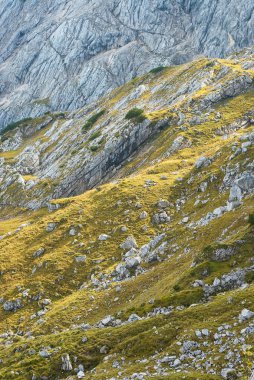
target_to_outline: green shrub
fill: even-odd
[[[254,214],[249,214],[249,224],[253,226],[254,224]]]
[[[146,116],[144,114],[144,109],[134,108],[130,110],[126,113],[125,119],[129,120],[133,120],[138,123],[140,123],[146,119]]]
[[[136,122],[138,123],[142,123],[145,119],[146,121],[146,116],[143,114],[141,115],[140,116],[136,118]]]
[[[101,116],[105,114],[106,111],[104,110],[101,111],[95,114],[91,117],[90,117],[82,128],[83,131],[87,131],[89,129],[98,121]]]
[[[90,137],[88,141],[92,141],[99,137],[100,137],[101,133],[102,132],[98,131],[94,133],[93,133]]]
[[[245,275],[245,281],[250,284],[251,283],[254,281],[254,271],[252,271],[248,273]]]
[[[19,121],[15,122],[14,122],[6,126],[0,133],[1,135],[6,133],[7,132],[11,131],[17,128],[17,127],[24,126],[28,125],[31,120],[34,120],[31,118],[26,118]]]
[[[97,151],[99,147],[96,145],[94,145],[90,147],[90,150],[93,152]]]
[[[65,117],[65,113],[63,112],[59,112],[61,113],[56,113],[56,115],[55,116],[59,118],[64,118]]]
[[[129,110],[125,117],[125,119],[129,119],[128,120],[138,117],[143,114],[143,109],[134,108],[130,110]]]
[[[103,137],[102,139],[98,141],[98,145],[102,145],[105,141],[105,139]]]
[[[151,70],[150,69],[150,73],[155,74],[160,72],[164,70],[166,68],[164,66],[160,66],[155,68]]]

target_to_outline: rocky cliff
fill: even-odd
[[[168,146],[168,156],[194,143],[188,135],[193,133],[193,126],[215,121],[214,129],[224,126],[229,128],[227,119],[216,117],[216,110],[220,107],[222,114],[229,114],[227,103],[232,97],[236,100],[246,94],[247,102],[231,115],[231,123],[241,126],[244,119],[248,123],[252,121],[253,101],[253,51],[250,49],[231,59],[199,59],[191,63],[168,68],[154,70],[126,84],[98,101],[71,113],[54,113],[15,124],[8,128],[1,138],[0,149],[0,196],[2,206],[28,207],[34,209],[47,205],[51,199],[80,194],[110,179],[135,172],[137,167],[126,169],[128,161],[133,160],[133,155],[149,146],[149,141],[165,129],[169,130],[175,136],[175,140],[170,139],[172,146]],[[175,126],[183,130],[180,134],[175,133]],[[161,159],[165,156],[161,154],[156,159]]]
[[[0,40],[0,129],[14,121],[29,117],[36,117],[48,111],[57,110],[74,110],[97,99],[108,91],[157,66],[182,63],[188,61],[201,54],[203,55],[220,57],[228,54],[232,51],[254,43],[254,3],[250,0],[244,2],[220,0],[145,0],[60,0],[56,1],[10,0],[1,0],[0,23],[2,34]]]

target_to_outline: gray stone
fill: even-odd
[[[41,356],[43,358],[49,358],[50,356],[51,355],[47,349],[43,349],[39,351],[39,356]]]
[[[100,322],[105,326],[112,326],[112,325],[115,320],[116,319],[112,316],[110,315],[106,317]]]
[[[86,260],[86,255],[81,255],[83,256],[79,256],[75,257],[75,261],[78,263],[84,263]]]
[[[77,229],[74,227],[72,227],[69,231],[69,235],[71,236],[75,236],[77,233]]]
[[[170,205],[169,201],[165,200],[166,199],[162,199],[158,201],[157,206],[157,207],[161,209],[168,208]]]
[[[160,213],[154,215],[152,220],[154,224],[162,224],[169,223],[170,221],[170,216],[166,213],[168,212],[164,211]]]
[[[130,277],[130,273],[125,264],[120,264],[122,263],[118,264],[115,270],[116,273],[119,279],[124,279]]]
[[[139,219],[141,219],[142,220],[147,218],[148,217],[148,213],[145,211],[144,211],[140,214]]]
[[[105,241],[109,239],[109,236],[106,234],[102,234],[99,236],[99,240],[101,241]]]
[[[59,2],[48,5],[42,2],[32,3],[25,1],[18,3],[3,3],[0,21],[5,34],[0,44],[1,53],[1,94],[0,123],[3,127],[13,121],[32,115],[37,116],[51,110],[66,109],[74,109],[99,98],[113,88],[122,84],[134,76],[142,74],[157,66],[164,65],[178,64],[200,55],[211,56],[223,56],[244,46],[253,44],[252,29],[244,27],[247,19],[251,26],[253,21],[251,0],[246,0],[244,8],[235,0],[222,20],[223,11],[227,6],[226,0],[221,0],[219,4],[211,6],[208,0],[197,2],[174,1],[162,4],[156,0],[150,0],[144,3],[133,0],[121,1],[116,4],[109,0],[103,1],[84,2],[80,0],[69,0],[63,3]],[[134,99],[141,94],[142,88],[133,94]],[[238,16],[238,23],[234,23],[236,9]],[[200,117],[194,116],[194,121],[199,123]],[[101,20],[98,26],[96,22],[98,16]],[[127,59],[133,63],[128,66]],[[37,15],[43,15],[37,21]],[[136,39],[138,33],[142,38]],[[213,23],[206,22],[213,19]],[[216,38],[217,44],[213,43]],[[226,94],[231,92],[227,89]]]
[[[100,349],[100,353],[103,354],[107,354],[109,350],[107,346],[102,346]]]
[[[61,368],[62,370],[67,372],[68,371],[72,371],[73,368],[72,365],[69,354],[64,354],[61,359],[62,360],[62,364]]]
[[[211,160],[207,157],[202,157],[204,156],[200,157],[197,161],[196,160],[195,167],[198,169],[209,166],[211,164]]]
[[[254,312],[251,311],[245,308],[245,309],[242,310],[239,316],[239,321],[242,322],[254,317]]]
[[[193,341],[184,341],[181,348],[181,352],[184,353],[188,353],[193,350],[199,347],[199,344],[197,342]]]
[[[134,269],[139,266],[139,265],[141,262],[141,258],[137,256],[138,257],[133,257],[127,258],[125,261],[127,270],[128,269]]]
[[[57,226],[57,223],[53,222],[49,222],[46,227],[46,231],[49,232],[50,232],[54,231]]]
[[[237,374],[235,370],[236,369],[228,368],[223,368],[221,372],[221,376],[225,379],[230,380],[234,380],[238,378]]]
[[[22,306],[22,301],[19,297],[18,299],[4,302],[3,307],[4,310],[10,312],[15,312],[19,309],[22,308],[23,304]]]
[[[34,251],[33,257],[37,258],[38,257],[42,256],[45,252],[45,248],[39,248],[35,253]]]
[[[132,248],[138,248],[135,238],[133,236],[129,236],[120,246],[123,250],[130,250]]]
[[[141,318],[136,314],[131,314],[129,318],[128,317],[128,322],[133,322],[141,320]]]

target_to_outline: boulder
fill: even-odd
[[[42,247],[40,248],[35,252],[34,251],[33,257],[36,258],[42,256],[45,252],[45,248]]]
[[[77,229],[74,227],[72,227],[69,231],[69,235],[71,236],[75,236],[77,233]]]
[[[19,297],[18,299],[4,302],[3,307],[4,310],[10,312],[15,312],[19,309],[22,308],[23,304],[22,306],[22,301]]]
[[[99,241],[105,241],[109,239],[109,236],[106,234],[101,234],[99,237]]]
[[[221,372],[221,376],[225,379],[230,380],[234,380],[238,378],[237,374],[235,370],[231,368],[223,368]]]
[[[146,219],[148,217],[148,213],[145,211],[144,211],[140,214],[139,219],[141,220]]]
[[[199,158],[195,163],[195,167],[198,169],[209,166],[211,163],[211,159],[210,159],[207,157],[202,156],[202,157]]]
[[[49,358],[50,356],[51,355],[47,349],[43,349],[39,351],[39,356],[41,356],[43,358]]]
[[[126,240],[120,245],[120,249],[121,248],[124,250],[130,250],[132,248],[138,248],[135,238],[132,236],[128,236]]]
[[[128,317],[128,322],[133,322],[141,320],[141,318],[136,314],[131,314],[129,318]]]
[[[141,258],[138,256],[134,257],[127,258],[125,261],[127,270],[128,269],[135,269],[141,262]]]
[[[72,365],[69,354],[64,354],[61,359],[62,360],[62,364],[61,369],[64,371],[72,371],[73,368]]]
[[[116,273],[118,278],[121,280],[125,279],[129,277],[130,277],[130,273],[125,264],[119,263],[121,264],[118,264],[115,270]]]
[[[109,350],[107,346],[102,346],[100,349],[100,353],[103,354],[107,354]]]
[[[101,321],[102,325],[105,326],[112,326],[114,321],[115,321],[115,320],[114,316],[113,316],[110,315],[106,317],[102,320]]]
[[[160,213],[158,213],[154,215],[152,220],[154,224],[164,224],[170,222],[170,216],[166,213],[168,212],[164,211]]]
[[[84,263],[86,260],[86,255],[83,255],[75,257],[76,264],[77,263]]]
[[[46,231],[49,232],[50,232],[54,231],[57,226],[57,223],[53,222],[49,222],[46,227]]]
[[[168,201],[164,199],[160,199],[157,204],[157,206],[158,208],[163,209],[169,207],[170,205],[169,201]]]
[[[239,321],[242,322],[254,317],[254,312],[251,311],[245,308],[245,309],[242,310],[239,316]]]

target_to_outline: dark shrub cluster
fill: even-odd
[[[146,119],[146,116],[144,114],[144,109],[134,108],[130,110],[126,113],[125,119],[130,120],[132,120],[138,123],[140,123]]]
[[[98,121],[100,117],[104,115],[106,111],[104,110],[101,111],[95,114],[87,120],[87,121],[83,127],[82,126],[83,131],[87,131],[89,129]]]

